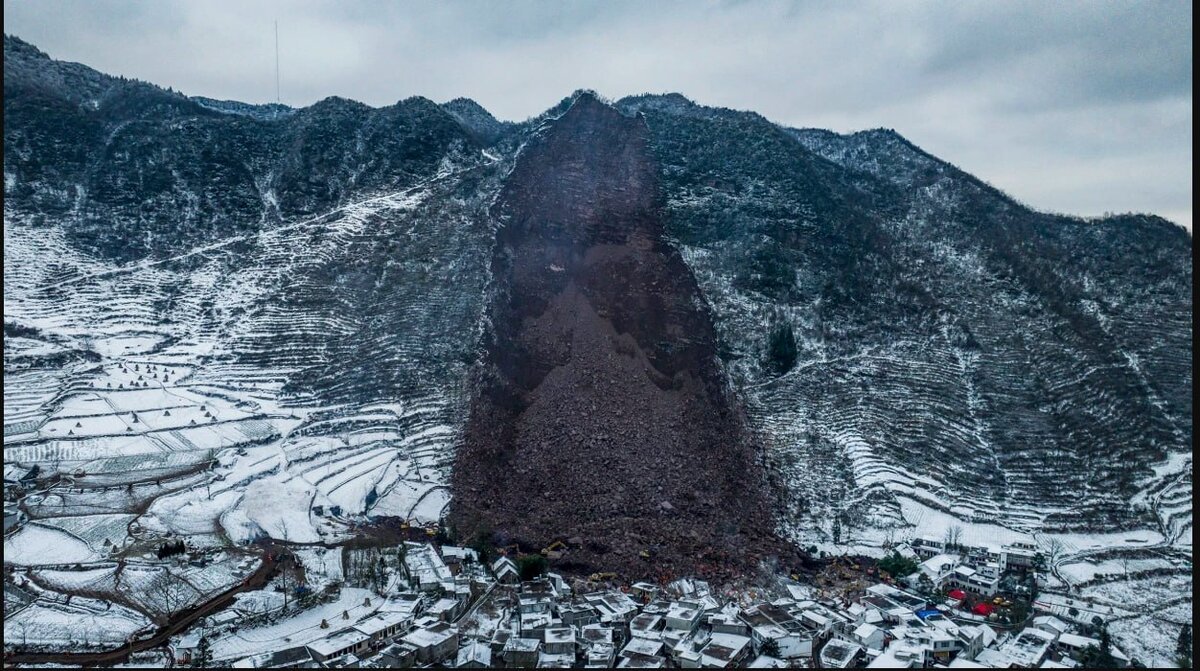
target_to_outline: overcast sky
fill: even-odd
[[[702,104],[754,110],[781,124],[847,131],[886,126],[1036,208],[1085,215],[1128,211],[1153,212],[1191,228],[1192,128],[1192,10],[1190,2],[850,2],[673,2],[669,0],[581,2],[339,2],[4,0],[5,30],[33,43],[55,58],[82,62],[102,71],[146,80],[194,95],[267,103],[275,98],[274,26],[278,19],[282,102],[300,107],[334,94],[381,106],[418,94],[440,102],[462,96],[473,98],[502,119],[520,120],[543,111],[577,88],[591,88],[612,99],[635,93],[677,91]]]

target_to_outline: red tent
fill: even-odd
[[[972,612],[978,615],[985,616],[990,615],[994,609],[992,605],[985,603],[978,603],[972,610]]]
[[[964,599],[967,595],[963,590],[955,589],[948,592],[948,596],[953,599],[960,600]]]

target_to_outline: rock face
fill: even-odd
[[[485,372],[453,474],[455,524],[463,535],[485,530],[537,549],[558,538],[584,537],[586,546],[571,553],[571,560],[594,566],[630,567],[644,550],[658,566],[693,571],[705,560],[744,558],[748,540],[761,541],[770,529],[769,509],[753,450],[717,359],[715,334],[693,278],[676,250],[664,241],[658,167],[647,147],[647,130],[641,118],[629,118],[585,93],[558,119],[551,122],[524,147],[497,203],[502,225],[492,263],[495,291]]]

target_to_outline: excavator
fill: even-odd
[[[541,550],[541,554],[549,559],[559,559],[566,550],[567,546],[562,540],[556,540],[549,545]]]

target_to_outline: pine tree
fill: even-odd
[[[1181,629],[1179,636],[1177,647],[1177,663],[1180,668],[1192,668],[1192,633],[1190,624],[1184,624]]]
[[[199,640],[195,654],[192,661],[192,666],[196,668],[208,668],[211,666],[213,657],[211,649],[211,645],[207,637],[202,636]]]
[[[797,348],[793,330],[790,322],[777,316],[772,327],[768,342],[768,362],[775,373],[781,375],[791,370],[797,360]]]

